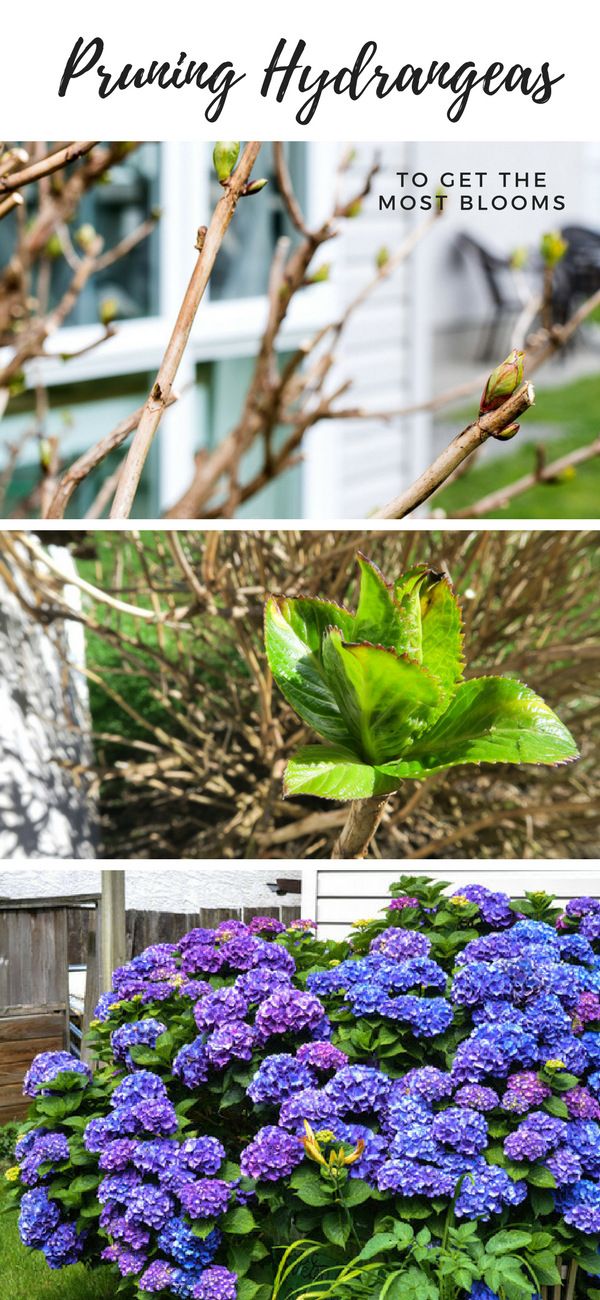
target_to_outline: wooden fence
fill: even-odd
[[[22,1094],[22,1078],[37,1052],[69,1048],[85,1054],[84,1034],[101,991],[100,960],[101,895],[42,899],[0,900],[0,1124],[22,1117],[29,1104]],[[127,961],[155,942],[175,942],[187,931],[198,926],[210,928],[233,916],[248,922],[254,914],[270,915],[288,922],[300,915],[300,908],[277,905],[268,908],[202,909],[194,913],[127,911],[125,952]],[[69,996],[69,969],[85,967],[85,1001],[75,1012]]]

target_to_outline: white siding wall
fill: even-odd
[[[175,864],[162,862],[154,864],[145,863],[126,869],[126,906],[132,909],[189,913],[201,908],[232,908],[282,905],[295,905],[298,901],[298,895],[276,895],[268,887],[282,872],[276,863],[269,868],[254,869],[239,865],[234,869],[223,869],[217,864],[209,868],[179,869]],[[45,865],[43,870],[28,867],[0,871],[0,898],[63,897],[100,892],[101,872],[99,868],[59,868]],[[285,866],[286,879],[299,877],[300,873]]]
[[[449,199],[443,216],[427,240],[429,283],[426,308],[430,329],[447,329],[453,325],[489,317],[490,306],[488,294],[478,267],[456,255],[455,244],[459,233],[467,234],[499,254],[509,255],[515,248],[525,246],[535,253],[542,233],[567,224],[585,224],[600,229],[600,146],[575,142],[561,143],[541,143],[519,142],[486,144],[456,141],[452,144],[429,142],[413,146],[418,168],[427,173],[435,190],[444,171],[459,173],[488,172],[484,197],[489,210],[461,211],[459,202],[448,189]],[[493,194],[503,192],[496,180],[499,171],[532,175],[535,171],[546,173],[547,195],[564,195],[566,208],[562,212],[491,210],[489,200]],[[510,195],[532,193],[514,185],[505,192]],[[470,191],[476,202],[479,191],[473,186]]]
[[[426,461],[428,425],[421,425],[418,438],[414,420],[366,421],[325,422],[312,433],[308,448],[305,477],[305,515],[311,519],[324,514],[341,518],[363,518],[415,476]],[[419,257],[412,256],[398,272],[383,282],[352,319],[337,348],[339,362],[330,379],[331,389],[349,378],[353,381],[344,404],[380,411],[393,410],[419,400],[426,388],[418,298]],[[397,192],[396,171],[406,167],[412,146],[396,143],[383,146],[361,144],[343,185],[345,197],[357,192],[376,151],[380,153],[381,169],[358,219],[345,222],[340,236],[324,249],[323,260],[333,259],[332,282],[339,314],[374,275],[377,251],[385,246],[393,256],[413,226],[413,216],[379,210],[379,194]]]
[[[398,862],[391,868],[383,869],[341,866],[303,867],[302,915],[316,919],[319,927],[319,938],[340,938],[347,934],[354,921],[378,916],[388,903],[390,885],[404,874],[420,874],[449,881],[454,887],[476,882],[518,897],[527,891],[544,890],[563,899],[584,894],[600,896],[600,874],[597,867],[574,860],[557,867],[557,861],[532,863],[527,861],[496,864],[461,861],[448,863],[441,867],[430,868],[425,863]]]

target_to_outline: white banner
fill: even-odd
[[[420,0],[416,5],[382,0],[351,6],[324,0],[306,0],[294,7],[272,0],[193,4],[188,0],[169,0],[169,4],[114,0],[93,7],[57,0],[51,5],[36,1],[28,7],[4,3],[1,27],[0,126],[3,138],[204,139],[235,137],[329,140],[591,140],[597,137],[597,37],[594,8],[587,0],[489,6],[478,0]]]

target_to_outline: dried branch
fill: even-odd
[[[521,385],[498,409],[480,417],[459,433],[412,485],[384,507],[374,513],[374,517],[388,519],[403,518],[431,497],[448,479],[458,466],[491,436],[498,437],[534,403],[535,394],[533,385],[528,382]]]
[[[165,410],[171,390],[217,255],[240,198],[247,183],[260,148],[260,142],[251,142],[246,145],[236,168],[224,186],[224,191],[216,206],[208,228],[199,232],[197,261],[154,384],[146,403],[118,485],[111,511],[111,518],[123,518],[129,516],[144,465],[155,434]]]
[[[550,463],[540,466],[530,473],[482,498],[471,506],[453,512],[446,517],[453,518],[476,518],[487,517],[495,511],[504,508],[513,499],[540,483],[552,483],[567,471],[600,455],[600,436],[587,446],[577,449]]]
[[[20,189],[24,186],[48,176],[64,168],[70,163],[79,159],[90,152],[98,142],[76,142],[68,145],[49,156],[7,176],[0,176],[0,194]]]
[[[65,470],[49,503],[45,517],[51,519],[62,519],[76,489],[106,458],[109,454],[119,448],[138,426],[145,408],[145,403],[122,420],[110,433],[84,453]],[[167,408],[177,400],[177,395],[171,392],[166,403]]]

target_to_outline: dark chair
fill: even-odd
[[[563,324],[574,312],[579,304],[594,293],[600,288],[600,232],[583,226],[572,225],[565,227],[560,231],[568,246],[565,255],[555,269],[553,288],[553,312],[556,323]]]
[[[507,321],[515,318],[522,306],[515,289],[514,273],[510,258],[494,253],[469,235],[461,234],[456,241],[456,250],[461,256],[475,264],[482,275],[492,304],[492,315],[485,323],[480,336],[476,360],[485,361],[494,358],[502,350],[498,337],[501,331],[505,333]]]

